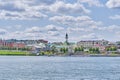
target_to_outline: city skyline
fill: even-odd
[[[9,0],[0,0],[0,38],[3,39],[42,39],[50,41],[61,41],[65,40],[65,34],[68,33],[69,37],[69,41],[77,41],[75,42],[82,40],[99,40],[103,39],[111,41],[119,41],[120,39],[120,10],[120,0],[13,0],[15,1]]]

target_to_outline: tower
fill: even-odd
[[[66,39],[65,43],[68,45],[69,44],[68,41],[68,34],[66,32],[65,39]]]

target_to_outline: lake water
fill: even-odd
[[[13,56],[0,56],[0,80],[120,80],[120,58],[118,57],[46,57],[28,56],[17,56],[19,57]]]

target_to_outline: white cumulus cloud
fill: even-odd
[[[70,14],[74,13],[79,14],[90,13],[90,10],[86,9],[82,4],[76,3],[73,4],[69,3],[65,3],[61,1],[58,1],[52,5],[48,7],[51,12],[59,13]]]
[[[77,0],[81,3],[86,3],[90,6],[94,6],[101,7],[103,6],[102,2],[101,4],[99,0]]]
[[[65,16],[54,16],[49,19],[49,20],[57,23],[60,24],[71,26],[76,27],[77,26],[82,27],[86,27],[96,25],[94,26],[99,25],[100,25],[103,23],[92,20],[89,16],[80,16],[76,17],[72,16],[67,16],[63,15]]]
[[[108,0],[106,4],[107,7],[110,8],[120,8],[120,0]]]
[[[5,35],[8,31],[6,29],[2,29],[1,27],[0,31],[0,35]]]
[[[113,15],[115,16],[111,16],[108,18],[115,20],[119,20],[120,19],[120,15]]]

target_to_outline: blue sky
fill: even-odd
[[[58,41],[65,41],[65,33],[68,33],[69,37],[69,41],[73,41],[88,40],[96,40],[103,39],[111,41],[119,41],[120,39],[120,0],[0,0],[0,38],[3,39],[13,39],[11,38],[18,39],[43,39],[47,40],[51,42]]]

